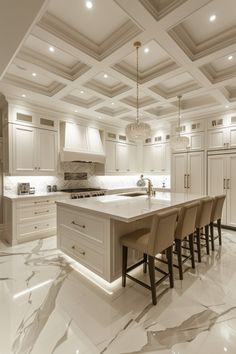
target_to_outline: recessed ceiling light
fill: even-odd
[[[114,102],[112,102],[111,105],[114,105]]]
[[[51,52],[55,52],[55,48],[51,46],[49,48],[50,53]]]
[[[102,119],[101,115],[100,117],[99,115],[98,119]]]
[[[34,77],[38,76],[37,75],[37,73],[33,72],[32,75]]]
[[[108,78],[108,75],[106,74],[103,75],[104,78]]]
[[[78,110],[74,110],[75,113],[78,113]]]
[[[229,57],[228,55],[228,60],[232,60],[233,58],[233,56],[231,54]]]
[[[210,22],[214,22],[216,19],[216,15],[214,14],[210,16],[209,19]]]
[[[84,94],[84,91],[82,90],[79,92],[82,94]]]
[[[20,95],[24,98],[27,96],[24,94]]]
[[[226,105],[225,108],[229,108],[229,105]]]
[[[93,5],[92,1],[86,1],[86,6],[89,10],[90,9],[94,6]]]
[[[146,47],[144,50],[145,53],[148,53],[149,52],[149,48]]]

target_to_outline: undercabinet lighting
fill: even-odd
[[[36,77],[37,75],[34,71],[32,74],[33,77]]]
[[[228,55],[228,60],[232,60],[233,58],[233,56],[231,54],[229,57]]]
[[[44,282],[31,287],[32,288],[27,288],[27,289],[20,292],[14,295],[13,294],[13,299],[16,299],[22,296],[32,292],[35,290],[36,290],[44,286],[49,284],[49,283],[53,282],[53,279],[50,279]]]
[[[145,53],[148,53],[149,52],[149,48],[146,47],[144,50]]]
[[[86,1],[86,6],[89,10],[90,9],[94,6],[93,5],[92,1]]]
[[[103,76],[105,79],[109,77],[107,76],[109,75],[105,74]]]
[[[210,22],[214,22],[216,19],[216,15],[214,14],[210,16],[209,20]]]
[[[55,48],[51,46],[49,48],[50,53],[51,52],[55,52]]]
[[[20,95],[24,98],[27,96],[24,94]]]
[[[84,94],[84,91],[82,90],[79,92],[82,94]]]

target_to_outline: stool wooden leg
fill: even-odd
[[[127,264],[128,248],[126,246],[122,246],[122,286],[125,287],[126,285],[126,276]]]
[[[214,244],[214,226],[212,221],[210,224],[210,231],[211,243],[212,251],[216,250],[215,249]]]
[[[147,273],[147,254],[144,253],[143,256],[144,260],[143,267],[143,272],[146,273]]]
[[[148,264],[150,280],[151,289],[152,295],[152,299],[153,305],[155,305],[157,304],[156,295],[155,275],[155,258],[151,256],[148,255]]]
[[[217,220],[217,224],[219,239],[219,245],[221,246],[222,245],[222,241],[221,228],[221,219],[219,219]]]
[[[173,288],[174,286],[173,268],[173,246],[170,246],[167,250],[168,267],[169,274],[170,288]]]
[[[201,244],[200,233],[200,229],[198,228],[197,227],[196,232],[197,247],[198,257],[198,261],[200,264],[201,260]]]
[[[190,236],[189,234],[189,242],[191,257],[192,268],[195,269],[195,265],[194,250],[194,238],[192,233]]]
[[[205,228],[205,233],[206,245],[207,255],[211,254],[210,253],[209,240],[209,225],[206,225]]]
[[[176,242],[177,250],[178,263],[179,273],[180,280],[183,280],[183,272],[182,257],[182,253],[181,240],[177,239],[174,241]]]

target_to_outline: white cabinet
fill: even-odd
[[[193,151],[198,151],[203,150],[205,146],[204,143],[204,133],[202,132],[194,132],[196,133],[186,134],[180,134],[189,138],[189,144],[186,149],[174,149],[174,152],[179,152],[184,151],[182,152]]]
[[[163,143],[165,144],[148,145],[144,145],[143,152],[143,171],[148,173],[152,172],[161,173],[166,173],[170,171],[170,155],[171,155],[169,143]]]
[[[136,172],[137,170],[137,149],[136,145],[132,144],[123,143],[112,141],[106,141],[106,173],[125,173]]]
[[[57,169],[57,132],[50,130],[39,129],[32,127],[10,124],[9,135],[9,141],[11,142],[9,151],[10,167],[10,173],[14,175],[43,175],[41,174],[48,175],[55,174]]]
[[[213,129],[208,131],[208,148],[209,150],[214,149],[218,149],[235,148],[236,146],[236,127],[227,127],[229,128]]]
[[[221,194],[226,194],[226,201],[224,205],[223,213],[222,222],[230,226],[236,227],[236,215],[235,211],[236,205],[236,154],[219,154],[217,155],[212,155],[208,156],[208,194],[213,196]]]
[[[173,192],[182,193],[198,194],[199,195],[204,194],[204,152],[191,152],[185,153],[173,154],[172,167],[172,188]]]

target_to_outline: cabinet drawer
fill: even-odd
[[[106,228],[106,220],[93,216],[89,216],[76,212],[70,212],[66,209],[59,209],[58,217],[58,221],[61,226],[65,226],[70,229],[74,231],[79,235],[81,235],[85,238],[94,243],[100,246],[104,246],[105,242]]]
[[[55,205],[55,199],[47,198],[36,198],[38,199],[30,200],[18,201],[17,204],[17,208],[31,208],[40,207],[44,206]]]
[[[27,223],[17,224],[17,237],[18,239],[23,238],[29,238],[33,236],[39,237],[40,236],[45,233],[45,236],[48,236],[47,231],[51,231],[56,232],[56,218],[50,218],[52,219],[47,219],[43,221],[39,222],[32,223]]]
[[[67,232],[67,234],[62,233],[60,236],[60,249],[77,261],[91,270],[102,277],[105,273],[105,259],[103,251],[99,248],[95,250],[89,243],[81,240],[76,237],[69,236]]]
[[[56,210],[56,205],[54,204],[49,204],[51,205],[47,205],[43,206],[43,205],[17,209],[17,222],[24,222],[28,220],[26,219],[39,218],[44,218],[48,216],[54,216],[55,218]]]

